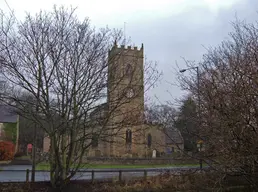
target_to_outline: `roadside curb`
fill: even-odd
[[[33,163],[29,160],[23,160],[19,159],[15,159],[11,161],[8,165],[30,165]]]

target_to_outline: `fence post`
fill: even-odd
[[[30,182],[29,181],[29,169],[27,169],[26,172],[26,183]]]
[[[147,180],[147,170],[144,170],[144,180]]]
[[[200,170],[202,170],[203,166],[203,164],[202,157],[199,161],[200,166]]]
[[[94,171],[93,169],[91,173],[92,173],[92,183],[93,183],[95,179],[94,176],[95,178]]]
[[[119,170],[119,182],[122,182],[122,170]]]

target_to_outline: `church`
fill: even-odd
[[[119,47],[116,42],[115,42],[108,54],[108,72],[107,87],[107,102],[98,106],[91,112],[90,117],[93,129],[103,132],[92,137],[92,144],[89,148],[86,155],[92,157],[144,157],[161,156],[169,153],[183,150],[184,142],[182,137],[179,131],[173,129],[173,125],[170,127],[165,127],[162,125],[145,121],[144,100],[144,84],[144,48],[142,43],[141,48],[121,45]],[[45,138],[44,141],[44,152],[48,151],[49,147],[49,139]]]

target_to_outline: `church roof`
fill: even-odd
[[[98,113],[103,111],[107,111],[108,109],[108,103],[103,103],[97,106],[96,107],[91,113],[91,115],[94,115]]]
[[[97,106],[96,107],[90,114],[90,117],[91,121],[98,121],[105,118],[107,114],[108,110],[108,103],[103,103]]]
[[[167,127],[166,129],[165,127],[166,140],[166,144],[179,144],[184,143],[183,138],[179,130],[175,128],[171,127]]]

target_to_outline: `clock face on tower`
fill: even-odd
[[[132,98],[134,95],[134,90],[132,88],[128,88],[126,91],[126,97],[128,98]]]

